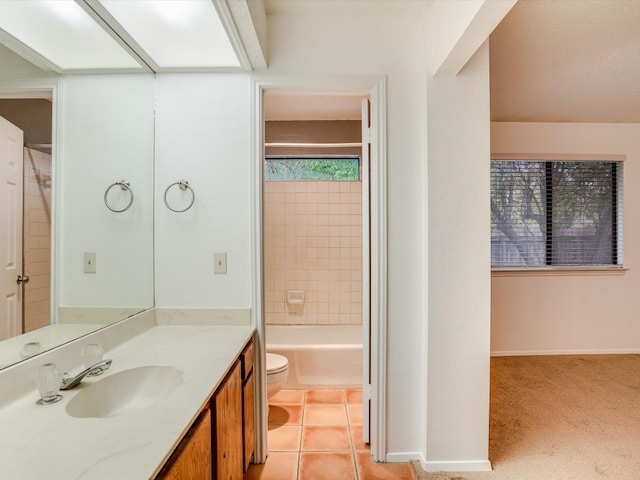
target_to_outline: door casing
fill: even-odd
[[[375,461],[386,461],[386,402],[387,288],[387,268],[386,245],[387,238],[386,197],[387,162],[386,155],[386,79],[382,77],[335,77],[330,78],[254,77],[252,84],[252,154],[253,158],[251,170],[252,270],[252,324],[257,330],[256,401],[256,427],[257,439],[254,459],[255,463],[264,463],[267,455],[267,402],[266,398],[265,329],[263,310],[262,172],[264,153],[264,116],[262,99],[264,91],[274,91],[284,94],[307,95],[317,94],[334,95],[355,95],[368,96],[371,103],[370,199],[370,319],[370,363],[369,367],[371,380],[370,433],[371,454]]]

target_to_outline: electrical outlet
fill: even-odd
[[[97,267],[96,263],[97,259],[96,254],[95,252],[88,252],[84,253],[84,273],[96,273],[96,269]]]
[[[214,253],[214,274],[227,274],[227,262],[226,253]]]

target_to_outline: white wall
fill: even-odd
[[[624,164],[624,265],[628,270],[622,273],[604,273],[594,274],[575,272],[568,274],[534,275],[524,273],[494,274],[492,281],[492,304],[491,349],[493,354],[527,354],[627,352],[640,352],[640,325],[637,318],[640,307],[640,275],[633,268],[640,254],[640,192],[636,187],[640,182],[640,124],[504,123],[493,123],[491,127],[491,149],[493,154],[562,155],[622,155],[626,157]]]
[[[156,243],[156,307],[246,308],[251,306],[251,229],[250,212],[251,121],[250,112],[251,82],[248,74],[158,74],[156,98]],[[163,195],[166,187],[180,180],[188,180],[197,197],[192,208],[184,213],[173,213],[164,206]],[[213,252],[227,252],[227,275],[213,275]],[[185,207],[178,195],[173,201],[176,209]],[[170,193],[179,193],[177,186]],[[191,197],[184,195],[185,202]]]
[[[148,307],[153,305],[153,217],[152,203],[153,173],[153,124],[154,80],[151,74],[126,75],[89,75],[67,76],[63,79],[62,113],[58,173],[55,180],[59,203],[56,207],[58,214],[58,235],[57,293],[60,306],[129,307]],[[123,179],[129,181],[135,196],[131,208],[124,213],[114,213],[108,210],[102,198],[109,184]],[[97,272],[89,275],[83,272],[83,252],[95,252],[97,256]]]
[[[429,159],[428,178],[429,200],[428,214],[429,242],[428,375],[426,468],[430,470],[488,470],[489,354],[490,298],[489,227],[489,70],[488,46],[486,42],[457,76],[430,76],[428,82],[428,119]]]

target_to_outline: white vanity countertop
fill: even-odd
[[[97,479],[139,480],[153,478],[198,414],[201,407],[214,391],[253,333],[253,328],[248,326],[158,326],[105,353],[105,357],[114,360],[111,368],[100,377],[87,377],[83,382],[88,384],[120,371],[140,366],[161,365],[173,366],[183,371],[183,383],[167,396],[148,408],[108,418],[74,418],[66,413],[66,406],[82,387],[62,392],[64,398],[58,403],[44,406],[35,404],[39,397],[37,390],[0,410],[0,476],[1,480],[66,479]]]

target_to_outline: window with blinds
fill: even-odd
[[[622,185],[623,163],[613,161],[547,161],[491,160],[491,260],[494,267],[622,266]]]

